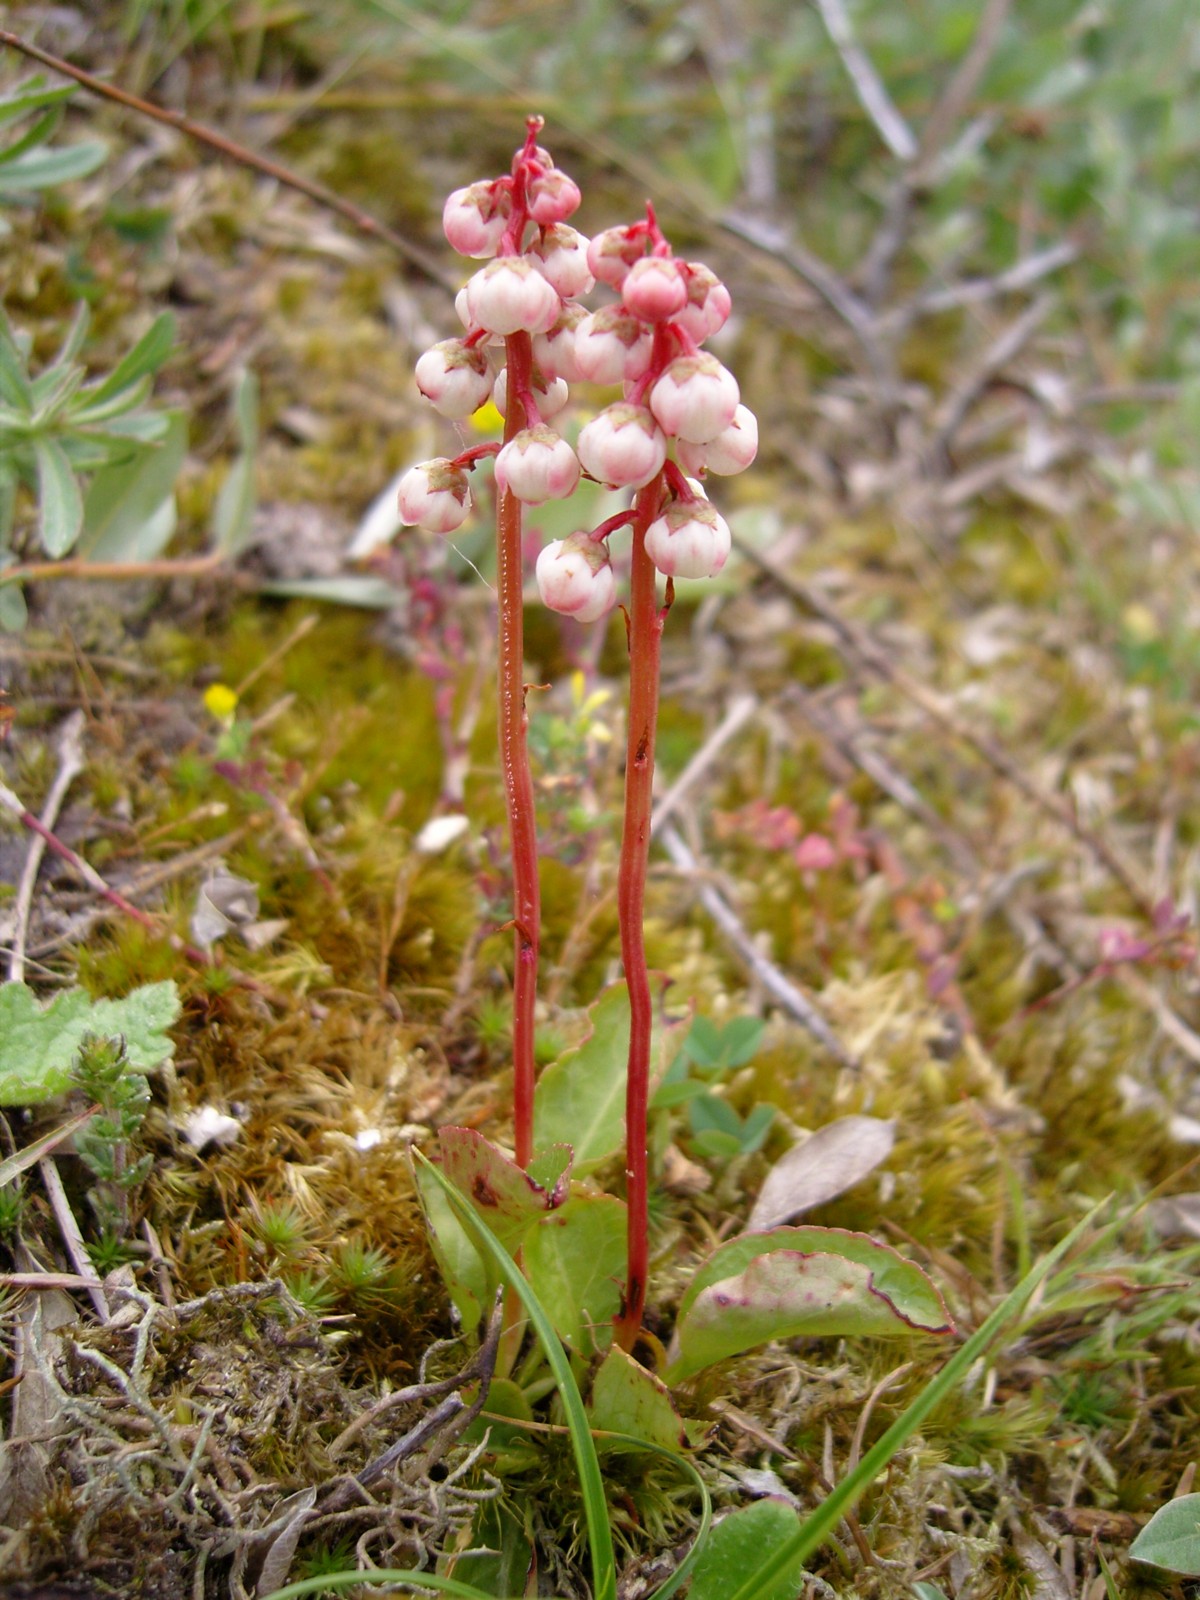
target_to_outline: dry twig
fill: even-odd
[[[728,901],[704,875],[700,864],[672,823],[661,829],[660,838],[670,858],[693,884],[700,902],[730,946],[773,1000],[801,1024],[844,1067],[857,1071],[859,1064],[838,1037],[817,1007],[783,972],[758,949],[752,936]]]
[[[60,732],[58,744],[59,767],[43,807],[40,820],[46,830],[53,829],[71,783],[84,768],[83,741],[84,714],[77,710],[66,719]],[[43,835],[36,834],[31,838],[15,901],[13,935],[8,964],[9,982],[21,982],[24,976],[26,943],[34,889],[46,845]]]

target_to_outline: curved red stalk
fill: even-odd
[[[513,1026],[515,1157],[521,1167],[528,1166],[533,1146],[534,1033],[540,918],[535,802],[527,749],[523,648],[522,504],[507,490],[499,496],[497,523],[498,659],[499,744],[512,850],[514,909],[514,997]],[[516,333],[505,340],[509,393],[515,397],[530,390],[533,347],[529,333]],[[515,403],[508,405],[503,439],[508,442],[522,427],[521,407]]]
[[[641,1327],[648,1272],[648,1168],[647,1123],[652,1006],[645,952],[643,919],[651,817],[662,632],[667,612],[657,606],[656,570],[645,549],[645,533],[657,513],[663,492],[662,473],[638,493],[634,509],[629,627],[630,679],[624,818],[618,881],[618,906],[622,959],[630,997],[631,1021],[626,1094],[627,1204],[627,1274],[622,1307],[614,1325],[616,1341],[626,1351],[631,1350]]]

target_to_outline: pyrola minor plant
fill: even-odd
[[[626,1110],[629,1261],[616,1333],[620,1345],[631,1349],[641,1324],[647,1277],[647,1110],[652,1003],[642,936],[655,748],[661,637],[676,577],[710,578],[724,566],[730,547],[729,527],[705,495],[700,476],[741,472],[756,456],[758,427],[731,373],[701,345],[722,327],[731,311],[729,291],[706,265],[676,260],[649,204],[644,219],[585,238],[567,223],[582,199],[579,190],[537,142],[543,119],[533,116],[509,174],[472,183],[449,196],[443,218],[446,236],[459,253],[485,261],[457,298],[465,335],[440,342],[420,358],[416,371],[420,391],[444,417],[461,420],[492,397],[505,417],[504,440],[413,467],[400,482],[401,519],[436,532],[451,532],[468,517],[472,503],[468,474],[484,458],[495,455],[499,624],[499,738],[513,857],[515,954],[513,1042],[516,1163],[526,1169],[533,1153],[534,1027],[540,915],[534,799],[527,754],[523,672],[522,507],[570,497],[583,475],[632,496],[628,510],[544,547],[535,563],[538,588],[546,605],[583,623],[603,618],[618,598],[607,540],[626,525],[632,532],[631,591],[627,605],[630,682],[624,821],[618,889],[621,946],[631,1010]],[[622,396],[581,428],[576,449],[550,424],[578,381],[622,387]],[[590,314],[577,303],[599,280],[617,297]],[[503,343],[505,365],[493,375],[488,349]],[[659,573],[667,578],[663,604],[656,591]]]

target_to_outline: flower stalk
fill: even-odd
[[[514,1139],[517,1164],[526,1168],[533,1152],[534,1034],[540,931],[540,912],[535,801],[527,747],[528,718],[525,702],[523,629],[523,503],[506,487],[498,496],[497,531],[498,645],[498,721],[500,756],[511,841],[513,876],[514,979],[513,986]],[[515,333],[504,341],[511,394],[527,393],[531,383],[532,351],[529,333]],[[521,414],[515,405],[509,407],[503,435],[507,444],[521,428]]]
[[[662,633],[673,593],[669,579],[665,606],[658,607],[656,569],[646,549],[645,535],[657,512],[663,489],[661,473],[638,493],[634,508],[630,605],[628,615],[630,678],[624,817],[618,879],[618,911],[622,959],[629,995],[631,1017],[626,1090],[627,1272],[621,1310],[613,1328],[620,1348],[630,1352],[640,1331],[648,1277],[648,1149],[647,1126],[652,1019],[652,1003],[645,951],[644,910],[652,806]]]

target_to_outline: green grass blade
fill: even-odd
[[[427,1591],[432,1590],[465,1600],[496,1600],[475,1587],[433,1573],[406,1569],[369,1569],[341,1571],[296,1581],[272,1592],[264,1600],[296,1600],[302,1596],[325,1591],[330,1588],[371,1587],[380,1584],[404,1584],[410,1589]]]
[[[1102,1551],[1097,1547],[1096,1552],[1105,1584],[1105,1592],[1108,1600],[1121,1600],[1113,1575]]]
[[[1092,1223],[1106,1201],[1091,1210],[1009,1294],[859,1462],[859,1466],[836,1487],[793,1536],[777,1548],[747,1578],[730,1600],[752,1600],[793,1564],[805,1558],[820,1546],[896,1453],[980,1357]]]
[[[492,1257],[502,1278],[518,1295],[543,1346],[559,1392],[571,1438],[584,1501],[592,1568],[594,1600],[616,1600],[615,1556],[603,1480],[583,1401],[564,1349],[546,1313],[514,1261],[464,1197],[439,1170],[416,1151],[415,1157],[441,1187],[462,1224],[475,1238],[479,1247]]]

